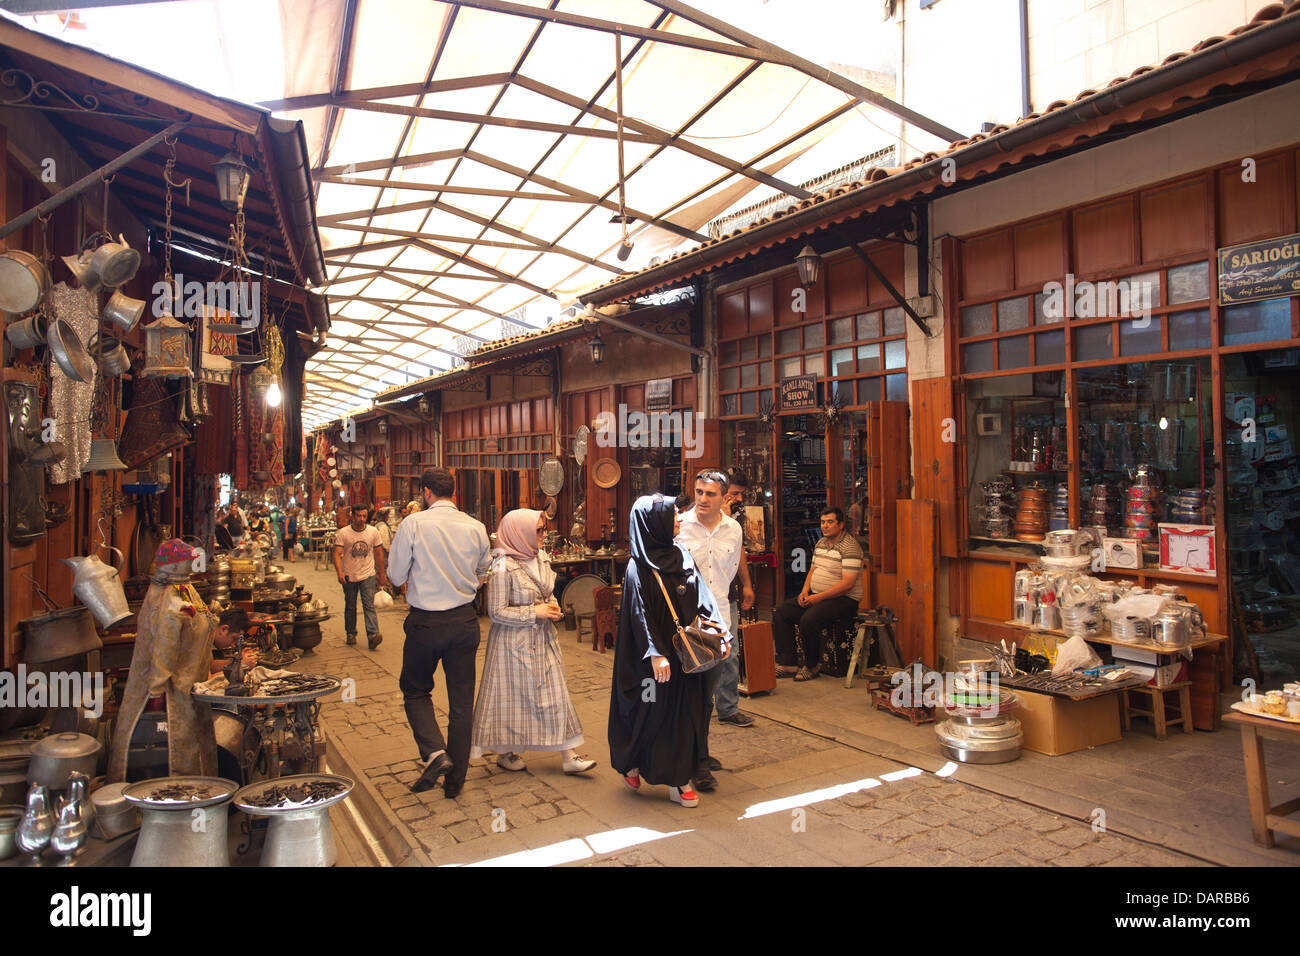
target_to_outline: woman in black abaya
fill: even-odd
[[[623,584],[608,730],[612,765],[621,773],[628,788],[638,790],[643,782],[668,786],[670,799],[688,808],[699,804],[691,782],[704,751],[711,706],[706,673],[690,675],[683,671],[672,640],[677,629],[654,572],[658,571],[683,625],[689,625],[698,614],[715,621],[721,620],[714,596],[698,574],[688,553],[673,543],[677,518],[673,500],[656,495],[638,498],[630,516],[631,555]]]

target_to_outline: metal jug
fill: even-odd
[[[49,844],[54,826],[54,818],[49,806],[49,797],[45,788],[37,784],[33,784],[28,791],[26,809],[16,835],[16,841],[19,849],[30,856],[32,865],[39,865],[41,854]]]
[[[73,593],[91,612],[103,628],[113,627],[131,615],[124,589],[120,571],[125,562],[122,552],[116,548],[108,548],[119,557],[119,567],[114,567],[100,560],[96,553],[88,556],[61,559],[74,571]]]

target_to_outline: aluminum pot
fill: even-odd
[[[100,366],[104,374],[109,377],[116,377],[130,370],[130,359],[120,340],[116,337],[108,336],[101,337],[98,333],[91,339],[88,349],[92,356],[96,355],[98,350],[102,349],[102,354],[99,358]]]
[[[27,252],[17,249],[0,252],[0,311],[23,315],[37,307],[49,291],[51,283],[48,272],[38,258]]]
[[[144,313],[147,304],[144,300],[132,298],[117,290],[113,294],[102,310],[102,318],[112,322],[124,333],[129,333],[137,327]]]
[[[97,834],[102,839],[111,840],[137,829],[140,825],[140,811],[126,801],[123,795],[129,783],[116,783],[105,786],[91,794],[90,802],[94,809],[94,816]]]
[[[141,258],[140,253],[130,248],[123,237],[119,236],[119,242],[107,242],[97,248],[90,257],[89,265],[103,287],[115,289],[125,284],[133,278],[140,265]]]
[[[97,739],[84,734],[68,732],[48,736],[34,744],[27,774],[27,782],[41,785],[53,790],[60,790],[67,787],[71,773],[83,773],[88,779],[95,776],[99,757],[103,747]]]
[[[46,317],[41,313],[36,313],[18,322],[6,326],[5,336],[15,348],[21,349],[32,348],[45,344],[47,329]]]

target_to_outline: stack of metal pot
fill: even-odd
[[[230,602],[231,568],[229,558],[223,554],[213,559],[209,566],[207,574],[211,586],[206,597],[210,608],[219,609],[226,607]]]
[[[321,600],[299,606],[294,618],[292,642],[295,647],[304,650],[314,647],[321,642],[322,637],[320,625],[329,618],[327,605]]]
[[[948,719],[935,727],[941,751],[947,758],[964,763],[996,764],[1018,759],[1023,741],[1020,722],[1011,715],[1018,703],[1016,694],[997,690],[996,672],[973,683],[969,680],[972,674],[958,674],[959,683],[965,676],[967,687],[956,686],[946,697],[945,703]]]

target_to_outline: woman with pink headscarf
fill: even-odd
[[[478,757],[489,751],[497,754],[498,767],[516,772],[526,769],[521,754],[526,751],[561,751],[563,771],[571,775],[594,769],[596,762],[579,756],[576,749],[583,741],[581,725],[569,696],[554,624],[563,615],[553,593],[555,577],[548,555],[539,547],[547,523],[542,511],[518,509],[502,517],[496,537],[497,547],[487,583],[487,606],[491,625],[478,697],[474,710],[470,757]]]

